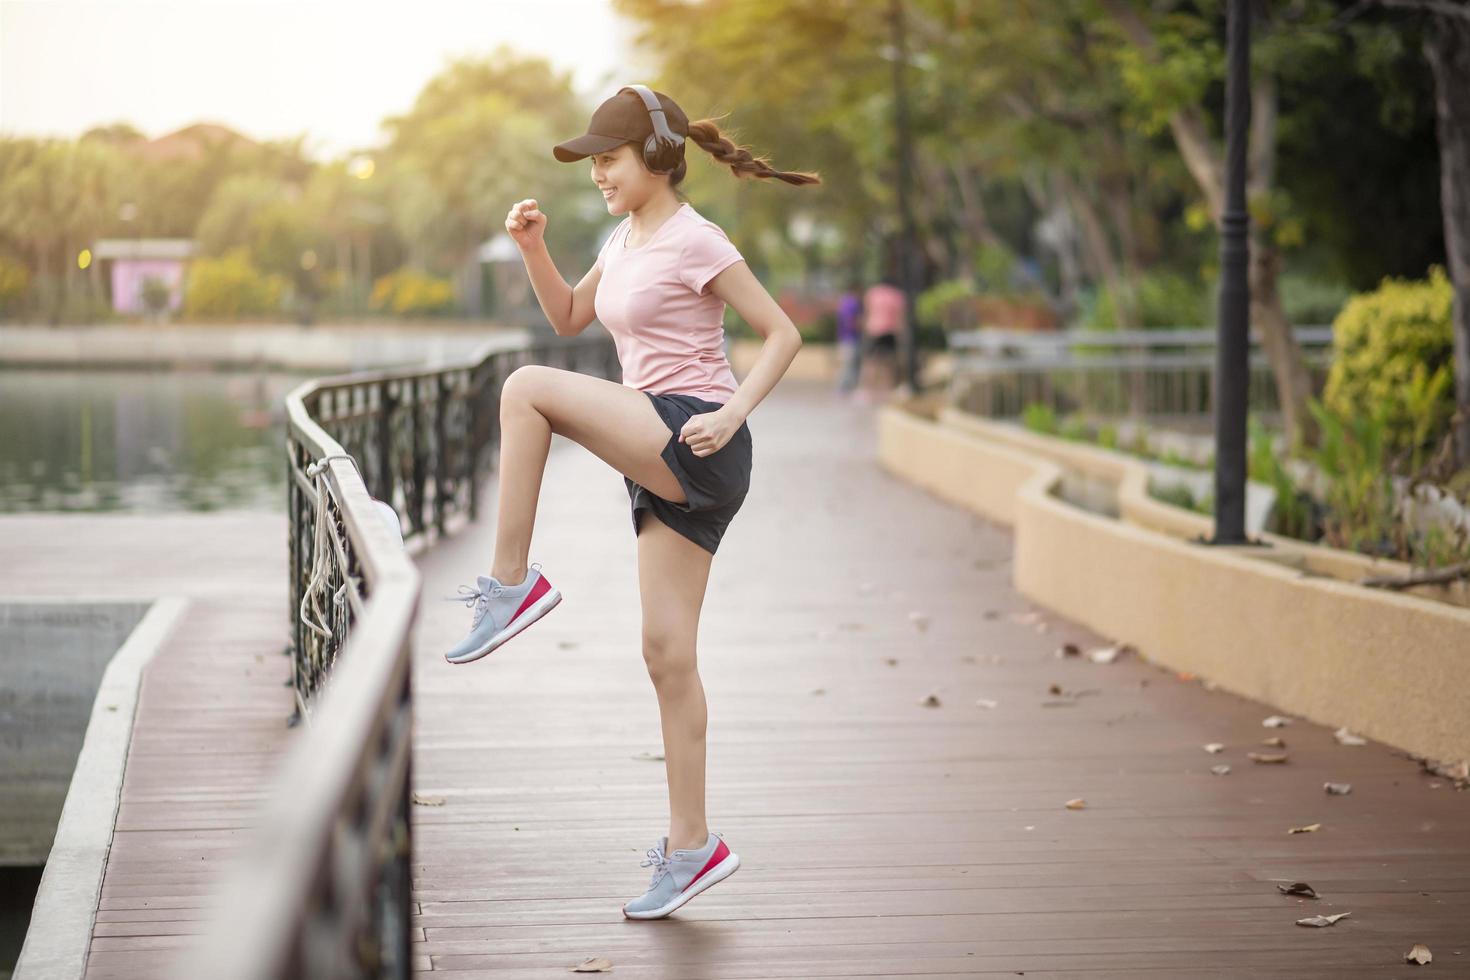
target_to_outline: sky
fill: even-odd
[[[408,110],[421,87],[456,55],[487,53],[503,41],[572,73],[574,88],[594,105],[629,81],[644,81],[649,66],[632,59],[632,26],[616,15],[607,0],[141,0],[0,0],[0,135],[75,137],[93,125],[128,121],[152,138],[196,122],[220,123],[258,140],[305,136],[305,153],[319,160],[379,143],[381,119]]]

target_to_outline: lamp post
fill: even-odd
[[[1217,341],[1213,397],[1215,420],[1215,520],[1213,544],[1247,544],[1244,525],[1246,470],[1246,415],[1247,411],[1250,291],[1248,277],[1249,244],[1248,237],[1249,218],[1245,197],[1247,145],[1250,116],[1249,64],[1250,48],[1249,0],[1229,0],[1227,19],[1226,143],[1225,200],[1221,224]]]
[[[896,147],[898,154],[897,179],[897,195],[902,229],[898,249],[902,287],[905,297],[906,312],[901,333],[902,343],[900,371],[911,392],[918,393],[917,339],[915,307],[918,284],[916,261],[918,257],[916,229],[911,206],[911,184],[914,167],[905,75],[908,57],[903,12],[900,0],[890,0],[889,12],[894,52],[893,72]]]

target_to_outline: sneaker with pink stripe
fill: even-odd
[[[474,614],[470,630],[466,636],[444,655],[449,663],[462,664],[476,660],[488,654],[542,617],[560,602],[562,594],[540,573],[540,563],[532,563],[524,580],[517,585],[507,586],[490,576],[478,575],[475,587],[461,585],[457,596],[443,597],[448,601],[461,601],[473,607]]]

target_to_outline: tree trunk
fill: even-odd
[[[1250,320],[1257,327],[1261,343],[1266,352],[1280,399],[1283,430],[1290,446],[1315,443],[1318,429],[1306,405],[1306,395],[1311,394],[1311,377],[1282,306],[1278,289],[1281,260],[1279,250],[1253,233],[1250,237],[1249,277],[1250,295]],[[1295,393],[1298,397],[1288,398],[1286,393]]]
[[[1257,329],[1271,364],[1282,412],[1283,428],[1289,444],[1310,444],[1316,441],[1316,425],[1306,405],[1312,393],[1309,376],[1276,289],[1282,259],[1274,246],[1264,244],[1259,230],[1251,230],[1250,282],[1252,323]],[[1208,132],[1202,114],[1193,105],[1172,113],[1169,125],[1184,163],[1204,195],[1217,228],[1222,218],[1224,198],[1224,163]],[[1265,74],[1253,80],[1248,187],[1248,195],[1269,193],[1274,185],[1274,174],[1277,103],[1274,77]],[[1150,29],[1134,8],[1122,0],[1107,0],[1107,7],[1134,44],[1152,56],[1157,45]]]
[[[1454,287],[1453,336],[1456,412],[1455,445],[1456,467],[1470,465],[1470,19],[1435,13],[1422,46],[1436,81],[1437,136],[1440,150],[1442,211],[1449,278]]]

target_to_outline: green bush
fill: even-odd
[[[374,310],[391,312],[400,315],[430,315],[453,312],[455,300],[452,282],[448,279],[436,277],[410,268],[401,268],[374,281],[370,304]]]
[[[263,273],[252,264],[246,247],[237,247],[218,257],[198,257],[190,262],[183,299],[183,311],[187,316],[222,317],[272,313],[278,311],[287,284],[280,276]]]
[[[1426,281],[1384,278],[1376,291],[1352,296],[1334,321],[1334,354],[1324,393],[1325,406],[1336,415],[1346,417],[1366,415],[1382,409],[1387,451],[1421,451],[1442,440],[1453,412],[1452,374],[1453,370],[1452,310],[1453,288],[1441,266],[1433,266]]]
[[[1284,312],[1289,322],[1295,325],[1332,323],[1352,294],[1350,288],[1345,284],[1288,272],[1281,275],[1278,288]]]
[[[1201,283],[1194,279],[1163,270],[1153,270],[1139,276],[1130,289],[1137,307],[1141,328],[1198,327],[1212,325],[1214,321],[1209,293]],[[1103,288],[1096,293],[1082,319],[1084,329],[1111,331],[1121,329],[1118,297],[1112,289]]]
[[[16,311],[21,308],[30,283],[30,274],[26,266],[0,258],[0,313]]]

